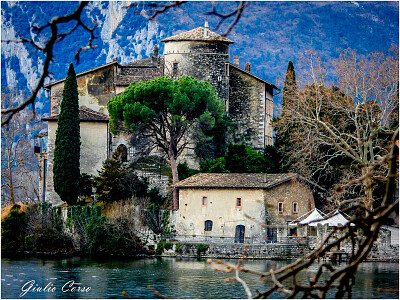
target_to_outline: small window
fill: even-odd
[[[129,156],[132,157],[133,157],[135,152],[135,148],[134,147],[130,147],[129,150]]]
[[[206,206],[207,204],[207,197],[202,197],[202,206]]]
[[[229,64],[227,63],[225,63],[225,76],[229,76]]]
[[[213,223],[211,220],[206,220],[205,222],[205,226],[204,231],[212,231],[212,227]]]
[[[283,213],[283,202],[279,202],[278,205],[278,213]]]
[[[236,207],[242,207],[242,198],[238,198],[240,197],[236,198]]]
[[[298,203],[297,202],[293,202],[293,213],[298,213]]]
[[[173,75],[177,75],[178,71],[178,63],[176,62],[174,63],[173,64]]]

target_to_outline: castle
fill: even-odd
[[[262,150],[268,145],[272,145],[273,92],[278,89],[275,85],[260,78],[251,73],[251,67],[248,62],[244,70],[239,67],[239,57],[235,56],[232,64],[230,61],[229,48],[234,42],[227,38],[210,31],[207,21],[204,26],[163,39],[164,47],[164,57],[159,56],[158,47],[154,47],[153,56],[124,65],[118,64],[118,58],[114,58],[113,61],[92,69],[77,74],[80,110],[81,130],[81,172],[96,175],[101,168],[104,161],[119,147],[125,151],[127,162],[136,158],[142,146],[134,142],[135,138],[130,134],[122,132],[118,135],[112,135],[109,130],[107,104],[112,97],[123,92],[132,82],[144,81],[160,76],[166,76],[177,78],[186,75],[192,76],[202,81],[209,81],[216,89],[221,101],[225,102],[227,114],[238,126],[237,134],[245,138],[253,149]],[[53,155],[58,114],[64,86],[64,79],[49,83],[45,87],[50,91],[50,116],[42,119],[48,122],[48,137],[47,154],[41,156],[40,193],[43,197],[42,201],[48,201],[56,205],[62,204],[61,200],[54,190],[53,183]],[[183,157],[192,167],[195,160],[192,153],[188,150]]]

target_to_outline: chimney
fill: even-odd
[[[250,63],[246,63],[245,69],[248,73],[249,71],[250,73],[251,69]]]
[[[113,60],[113,62],[118,62],[118,57],[114,57]]]
[[[153,56],[154,58],[158,58],[159,52],[158,51],[158,47],[156,44],[153,49]]]
[[[209,37],[208,30],[209,32],[209,27],[208,22],[209,21],[205,20],[204,29],[204,38],[208,38]]]
[[[233,65],[237,67],[239,67],[239,57],[237,56],[234,57]]]

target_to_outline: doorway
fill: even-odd
[[[236,226],[235,237],[235,243],[244,243],[245,231],[245,226],[243,225],[238,225]]]

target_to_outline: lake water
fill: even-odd
[[[226,282],[224,279],[233,275],[213,271],[210,265],[204,260],[167,258],[153,259],[104,259],[82,258],[77,257],[57,259],[49,258],[1,258],[1,298],[124,298],[122,291],[126,291],[131,298],[156,298],[155,294],[146,287],[150,285],[162,295],[174,298],[247,298],[241,284],[234,282]],[[393,294],[377,292],[377,288],[391,289],[399,289],[399,263],[375,262],[367,262],[362,264],[356,276],[356,284],[353,290],[353,298],[397,298]],[[284,261],[258,260],[247,260],[245,266],[254,270],[263,271],[269,270],[274,263],[278,268],[288,263]],[[253,292],[257,289],[263,290],[269,285],[248,274],[242,276]],[[31,291],[35,288],[43,287],[48,286],[46,291]],[[23,289],[28,290],[24,296],[19,297]],[[72,287],[79,287],[84,291],[74,291]],[[71,287],[67,283],[72,281],[78,284]],[[235,260],[223,260],[229,263],[235,263]],[[280,294],[274,294],[274,298],[281,298]],[[28,289],[31,284],[32,288]]]

